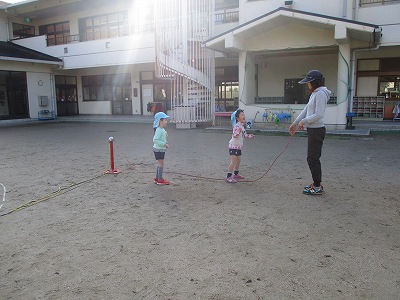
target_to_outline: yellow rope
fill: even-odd
[[[102,173],[102,174],[86,180],[77,183],[73,183],[69,186],[65,187],[59,187],[59,189],[58,190],[40,198],[35,200],[32,200],[17,207],[1,215],[0,216],[4,216],[12,213],[21,210],[39,203],[53,198],[63,194],[76,188],[80,185],[90,182],[105,175],[107,173]]]

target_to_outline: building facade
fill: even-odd
[[[74,0],[59,1],[38,0],[0,6],[0,119],[28,117],[37,119],[42,112],[52,112],[56,115],[93,114],[122,115],[151,115],[156,110],[163,110],[171,114],[176,123],[189,124],[214,121],[214,111],[232,111],[238,107],[245,109],[248,117],[261,123],[270,112],[287,111],[294,116],[304,108],[309,92],[296,82],[311,69],[318,69],[324,73],[327,87],[333,92],[326,114],[326,123],[331,126],[345,127],[347,112],[354,112],[358,118],[391,119],[393,108],[399,100],[400,68],[400,0],[388,0],[293,1],[273,0],[116,0],[112,1]]]

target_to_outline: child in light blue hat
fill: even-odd
[[[153,129],[154,127],[153,147],[153,151],[156,159],[158,163],[156,171],[156,176],[153,181],[158,185],[168,185],[171,183],[163,178],[163,172],[165,153],[168,147],[167,138],[167,131],[164,129],[168,122],[169,116],[163,112],[159,112],[154,115]]]

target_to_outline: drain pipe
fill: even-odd
[[[379,49],[381,43],[382,29],[381,27],[377,32],[374,28],[374,39],[375,47],[371,48],[357,48],[352,50],[352,56],[351,54],[352,59],[351,64],[351,69],[352,73],[351,78],[351,83],[350,87],[351,91],[351,95],[349,103],[348,112],[352,112],[353,104],[354,89],[355,81],[355,77],[356,69],[355,71],[356,59],[356,52],[367,51],[374,51]],[[379,35],[379,39],[375,38],[378,33]]]
[[[63,69],[64,64],[64,60],[61,66],[60,64],[58,67],[54,68],[51,69],[50,76],[51,95],[52,109],[52,110],[55,114],[56,117],[58,115],[58,111],[56,111],[57,105],[56,101],[55,82],[55,76],[54,71],[57,70]]]
[[[343,5],[342,18],[345,18],[346,20],[347,16],[347,0],[343,0]]]

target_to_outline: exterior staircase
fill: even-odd
[[[214,0],[156,0],[155,7],[156,39],[156,77],[171,81],[171,98],[172,120],[183,128],[189,128],[200,122],[212,122],[214,118],[215,97],[214,99],[215,77],[214,52],[202,46],[203,41],[212,36],[213,30]]]

